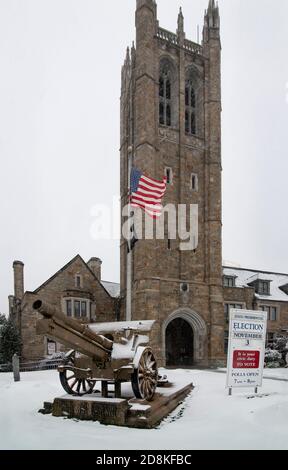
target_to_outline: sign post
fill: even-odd
[[[229,341],[227,371],[227,383],[226,385],[229,390],[229,395],[232,395],[232,389],[236,388],[253,387],[256,394],[258,391],[258,387],[262,387],[265,353],[267,322],[267,312],[230,309],[230,316]]]
[[[13,372],[14,380],[15,382],[19,382],[20,380],[20,367],[19,356],[15,353],[12,358],[12,362]]]

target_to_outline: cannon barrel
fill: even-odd
[[[33,304],[33,309],[41,313],[44,319],[39,322],[43,332],[49,336],[53,336],[65,345],[96,359],[107,359],[111,354],[113,346],[113,342],[101,335],[96,334],[90,329],[88,325],[84,325],[73,319],[67,317],[59,310],[41,300],[36,300]]]

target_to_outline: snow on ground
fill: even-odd
[[[33,372],[21,373],[21,383],[13,383],[12,374],[0,374],[0,449],[81,449],[104,450],[134,449],[145,450],[155,449],[172,450],[215,449],[288,449],[288,381],[266,379],[258,397],[249,389],[234,391],[233,396],[229,398],[225,386],[225,374],[209,371],[187,370],[168,371],[169,379],[176,382],[188,379],[194,382],[195,389],[182,405],[154,430],[144,430],[121,428],[106,426],[91,422],[83,422],[43,415],[38,413],[44,401],[51,401],[57,396],[64,395],[56,371]],[[288,369],[264,371],[266,376],[288,379]]]
[[[278,369],[270,369],[268,368],[264,370],[264,377],[266,378],[270,378],[282,380],[287,380],[288,382],[288,368]]]

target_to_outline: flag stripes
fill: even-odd
[[[132,207],[138,207],[145,211],[150,217],[157,218],[161,217],[162,211],[162,199],[165,195],[167,182],[165,177],[162,181],[158,181],[143,174],[137,169],[133,168],[131,172],[131,189],[130,202]]]

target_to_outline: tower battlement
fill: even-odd
[[[189,53],[203,55],[203,47],[199,44],[187,39],[184,40],[183,44],[180,43],[180,40],[179,35],[169,31],[159,26],[157,31],[157,35],[158,39],[164,43],[166,43],[171,46],[175,46],[181,48],[182,48],[187,52]]]

